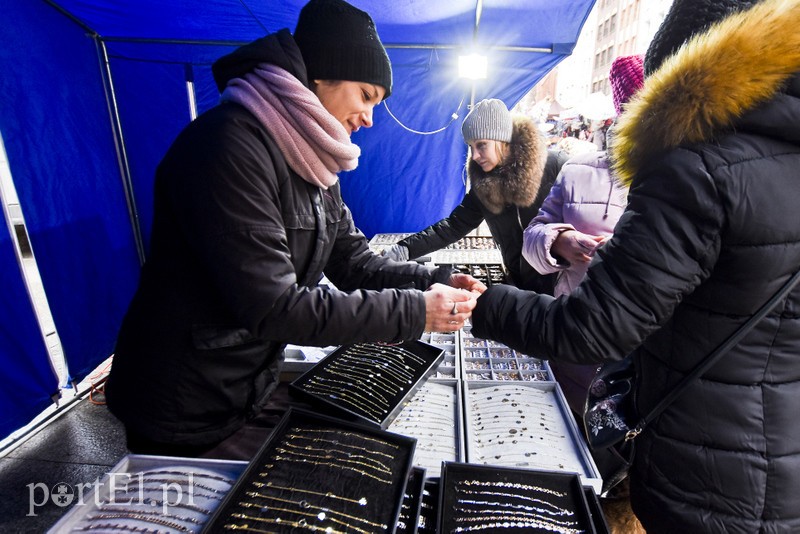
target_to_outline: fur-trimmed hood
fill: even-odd
[[[523,207],[530,206],[534,201],[540,186],[547,159],[547,148],[544,138],[532,120],[524,116],[514,114],[512,139],[509,145],[509,154],[503,162],[487,173],[482,170],[479,165],[469,158],[467,168],[473,191],[484,205],[493,213],[498,214],[508,205]],[[468,151],[468,158],[472,155]]]
[[[748,10],[734,14],[691,39],[646,80],[644,86],[627,105],[616,126],[610,150],[614,158],[614,171],[623,184],[630,185],[644,164],[659,154],[683,144],[708,141],[721,133],[732,129],[744,114],[773,97],[800,68],[800,0],[764,0]]]

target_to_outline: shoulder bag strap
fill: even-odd
[[[765,316],[778,304],[781,299],[787,295],[800,279],[800,270],[787,281],[781,289],[777,292],[752,316],[702,361],[687,375],[646,415],[642,417],[636,427],[628,431],[625,437],[626,441],[633,439],[656,417],[666,409],[688,386],[694,380],[698,378],[708,370],[723,355],[733,347]]]

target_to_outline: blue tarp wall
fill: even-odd
[[[177,133],[190,120],[193,106],[200,113],[217,103],[218,95],[209,71],[212,61],[242,44],[284,27],[292,29],[304,0],[5,0],[0,7],[0,130],[35,256],[72,377],[79,381],[112,352],[117,329],[136,284],[141,262],[146,257],[152,212],[152,184],[155,166]],[[344,195],[358,226],[369,238],[376,233],[417,231],[445,216],[459,203],[465,191],[463,168],[466,153],[459,128],[470,102],[489,97],[502,98],[510,108],[571,51],[595,0],[491,0],[403,1],[351,0],[372,15],[393,64],[395,83],[392,97],[374,111],[375,126],[352,136],[362,150],[358,169],[340,175]],[[39,414],[58,390],[9,239],[0,235],[0,266],[4,295],[0,309],[0,375],[4,380],[0,395],[0,439]],[[473,47],[489,56],[488,78],[477,83],[457,78],[457,57]]]

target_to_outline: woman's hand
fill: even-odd
[[[560,233],[553,243],[551,250],[551,255],[560,259],[569,264],[586,263],[590,262],[597,248],[608,239],[608,236],[584,234],[575,230],[568,230]]]
[[[476,295],[464,289],[458,289],[438,283],[430,286],[424,293],[426,308],[426,320],[425,331],[436,332],[448,332],[455,331],[461,328],[469,317],[476,304]]]
[[[453,273],[450,278],[449,283],[451,287],[467,290],[476,296],[476,297],[483,293],[488,287],[482,282],[470,275],[462,273]]]

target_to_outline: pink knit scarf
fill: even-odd
[[[230,80],[221,97],[221,101],[231,101],[242,105],[257,117],[273,136],[289,166],[306,181],[325,189],[335,184],[338,178],[336,174],[343,170],[352,170],[357,167],[360,148],[352,143],[344,126],[324,108],[316,95],[287,71],[271,64],[261,63],[252,73]]]

